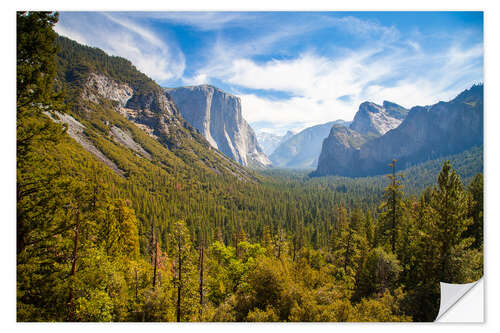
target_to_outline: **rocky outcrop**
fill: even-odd
[[[186,136],[193,138],[188,131],[183,131],[182,128],[187,129],[192,128],[180,115],[174,102],[169,96],[164,94],[161,88],[153,85],[149,89],[139,88],[135,88],[127,83],[114,80],[108,76],[101,73],[96,73],[90,72],[82,87],[81,98],[88,101],[98,104],[105,100],[112,101],[116,103],[114,107],[116,111],[135,123],[147,133],[151,136],[161,140],[171,148],[180,144],[179,140]]]
[[[100,97],[118,102],[119,107],[125,107],[127,103],[133,95],[133,89],[128,84],[120,83],[110,79],[106,75],[91,72],[83,86],[81,97],[86,100],[96,103],[99,103]]]
[[[367,140],[367,138],[359,133],[344,126],[336,125],[332,127],[328,136],[323,142],[318,162],[317,170],[315,172],[316,175],[338,174],[339,175],[349,175],[359,156],[359,149]],[[332,158],[333,156],[337,158]]]
[[[197,86],[183,87],[171,89],[165,89],[166,95],[170,95],[173,99],[183,117],[205,137],[212,146],[231,158],[243,165],[255,168],[261,168],[269,166],[271,163],[259,145],[255,134],[253,130],[242,116],[240,99],[217,88],[209,85],[201,85]]]
[[[348,123],[342,120],[335,121],[310,127],[303,130],[295,134],[289,131],[280,144],[270,156],[272,162],[274,167],[301,169],[305,169],[316,168],[321,150],[323,140],[328,136],[333,125],[339,125],[346,126]]]
[[[403,168],[435,158],[461,152],[474,146],[483,144],[483,85],[475,85],[448,102],[440,102],[431,106],[422,107],[418,106],[412,108],[404,120],[397,128],[390,130],[381,136],[370,140],[365,135],[363,144],[346,144],[345,136],[359,137],[356,133],[332,129],[328,138],[324,141],[317,169],[312,175],[317,176],[336,174],[346,176],[366,176],[386,173],[388,169],[387,165],[393,159],[397,159],[399,167]]]
[[[382,106],[376,104],[371,102],[365,102],[360,105],[359,109],[354,118],[350,128],[355,131],[363,135],[368,135],[379,136],[384,134],[390,130],[399,126],[408,113],[408,110],[394,103],[384,101]]]
[[[243,181],[258,181],[254,174],[240,164],[216,150],[210,144],[200,133],[183,118],[170,95],[166,94],[162,88],[150,78],[136,69],[131,62],[123,58],[109,56],[101,50],[81,45],[64,37],[58,37],[57,42],[61,51],[57,54],[58,72],[55,84],[56,89],[66,90],[66,99],[72,106],[70,114],[86,128],[83,132],[78,130],[81,135],[72,135],[82,146],[96,155],[100,153],[94,150],[101,143],[108,147],[116,146],[113,152],[126,151],[148,160],[169,172],[192,173],[190,172],[233,176]],[[100,159],[110,166],[109,159],[123,167],[111,155]],[[123,170],[123,175],[128,176],[129,170]],[[144,136],[141,129],[152,138]],[[88,142],[96,144],[93,149]]]
[[[140,145],[135,141],[129,133],[114,125],[113,124],[110,128],[111,135],[115,141],[137,153],[139,157],[144,157],[150,160],[152,159],[151,155]]]

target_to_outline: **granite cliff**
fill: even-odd
[[[165,89],[166,96],[171,96],[177,105],[182,116],[203,135],[212,146],[231,158],[243,165],[254,168],[264,168],[270,165],[271,163],[259,145],[254,131],[242,116],[240,99],[213,86],[209,85],[183,87],[170,89],[170,88]]]
[[[451,101],[438,103],[430,106],[416,106],[411,109],[400,125],[375,138],[364,135],[354,130],[352,124],[350,130],[333,126],[328,137],[323,143],[317,170],[311,174],[315,176],[331,175],[354,176],[367,176],[387,173],[387,165],[393,158],[398,160],[399,168],[405,168],[428,160],[460,152],[483,143],[483,85],[475,85],[469,89],[464,91]],[[364,133],[374,133],[369,130]]]
[[[365,102],[360,105],[351,125],[349,128],[363,135],[368,135],[379,136],[384,134],[390,130],[399,126],[408,113],[408,110],[394,103],[384,101],[382,106],[376,104],[371,102]]]
[[[68,115],[48,114],[55,121],[65,123],[68,128],[67,133],[85,149],[90,152],[121,176],[127,176],[127,165],[118,155],[124,156],[130,153],[141,158],[144,163],[153,163],[170,172],[177,170],[201,173],[230,174],[241,180],[255,179],[249,171],[212,147],[208,141],[192,126],[183,118],[172,98],[154,81],[139,71],[127,59],[109,56],[99,49],[87,47],[60,36],[57,41],[60,49],[57,55],[58,71],[55,84],[57,89],[65,90],[67,102],[71,107],[71,111]]]

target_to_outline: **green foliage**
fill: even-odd
[[[360,296],[367,297],[375,294],[379,295],[383,294],[385,290],[394,290],[395,285],[402,270],[398,260],[394,254],[385,252],[382,248],[379,247],[371,250],[361,270],[357,290]]]
[[[473,179],[469,185],[468,190],[471,194],[471,200],[470,200],[468,216],[472,218],[472,223],[466,232],[466,235],[474,238],[473,246],[482,252],[483,236],[483,191],[483,174],[477,174]]]
[[[169,138],[157,140],[116,112],[112,101],[89,102],[84,105],[79,97],[82,82],[93,72],[103,73],[120,82],[127,82],[140,95],[154,94],[160,88],[125,60],[62,38],[56,42],[62,48],[55,59],[55,35],[51,29],[58,15],[39,13],[18,13],[18,146],[17,193],[18,229],[17,280],[17,321],[433,321],[439,304],[439,281],[464,283],[476,280],[482,275],[483,189],[482,176],[478,174],[466,188],[452,167],[465,156],[478,156],[482,147],[457,155],[435,172],[435,162],[428,162],[429,169],[418,166],[407,169],[405,179],[387,184],[386,176],[355,179],[339,177],[309,178],[299,172],[270,171],[257,175],[238,167],[223,156],[211,151],[185,128],[178,133],[184,144]],[[68,112],[85,126],[85,137],[123,171],[123,175],[117,174],[67,135],[42,112],[48,110]],[[109,130],[114,125],[131,136],[150,156],[134,152],[114,140]],[[66,101],[72,103],[70,111],[63,109],[55,90],[66,90]],[[470,180],[477,167],[458,163],[458,169]],[[438,174],[436,187],[424,189],[423,184]],[[413,196],[404,196],[401,185]],[[245,171],[245,178],[233,176]]]

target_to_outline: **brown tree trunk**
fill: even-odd
[[[155,251],[156,238],[155,235],[155,221],[153,220],[152,226],[152,230],[150,242],[151,258],[151,263],[154,263]]]
[[[181,301],[182,275],[182,265],[181,244],[179,239],[178,246],[178,260],[179,264],[178,271],[178,285],[177,306],[177,322],[181,322]]]
[[[201,320],[203,309],[203,285],[204,279],[203,281],[204,275],[204,249],[202,244],[200,251],[200,287],[199,291],[200,297],[200,320]]]
[[[158,243],[157,240],[155,246],[154,263],[154,267],[153,284],[153,288],[157,287],[156,286],[157,275],[158,257]]]
[[[392,212],[392,237],[391,242],[392,252],[395,253],[395,249],[396,227],[396,183],[395,168],[396,160],[393,159],[392,161],[393,177],[392,181],[393,189]]]
[[[137,304],[138,301],[138,276],[137,267],[135,267],[135,300]]]
[[[75,233],[74,241],[74,245],[72,257],[72,266],[70,276],[73,277],[76,275],[76,267],[78,252],[79,235],[80,217],[80,201],[77,205],[76,218],[76,223],[74,231]],[[70,286],[68,303],[69,309],[68,317],[68,321],[73,321],[74,319],[73,306],[74,308],[73,299],[73,290],[71,286]]]

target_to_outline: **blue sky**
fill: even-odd
[[[442,100],[449,100],[474,83],[483,82],[483,16],[481,12],[109,12],[62,12],[55,31],[81,43],[100,48],[110,54],[128,58],[139,69],[157,81],[161,86],[170,87],[208,83],[241,97],[243,114],[255,130],[284,134],[288,129],[296,130],[338,119],[351,120],[361,102],[369,100],[381,104],[385,99],[407,107],[432,104]]]

